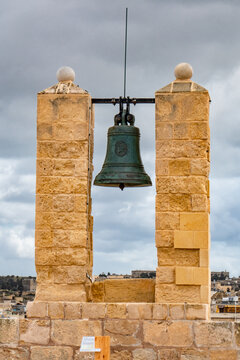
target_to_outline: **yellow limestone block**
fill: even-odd
[[[208,285],[204,285],[200,287],[200,294],[201,302],[204,303],[210,304],[210,286]]]
[[[172,175],[176,176],[181,175],[189,175],[190,173],[190,160],[188,159],[176,159],[172,160],[169,160],[169,174]]]
[[[207,213],[180,213],[180,230],[184,230],[201,231],[209,231],[209,214]]]
[[[200,267],[208,267],[209,265],[209,250],[207,249],[200,249],[199,260]]]
[[[179,285],[208,285],[209,281],[209,270],[208,268],[190,267],[176,267],[176,284]]]
[[[209,235],[208,231],[184,231],[180,230],[180,231],[176,230],[175,232],[174,230],[174,248],[204,249],[208,249],[209,239]]]

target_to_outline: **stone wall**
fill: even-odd
[[[156,107],[156,243],[158,258],[158,266],[156,276],[156,285],[155,296],[156,302],[181,302],[210,303],[210,274],[209,259],[210,239],[209,216],[209,152],[210,148],[209,127],[209,96],[208,91],[189,79],[177,80],[157,91],[155,99]]]
[[[93,358],[79,352],[82,336],[92,336],[111,335],[111,360],[219,360],[238,360],[240,356],[240,323],[228,322],[209,322],[204,320],[208,309],[208,305],[158,304],[137,304],[129,303],[99,304],[68,302],[28,303],[28,319],[0,319],[0,360],[10,359],[15,360],[20,359],[43,360],[76,360]]]
[[[38,94],[37,125],[37,163],[36,184],[35,259],[37,278],[36,300],[65,300],[86,301],[88,289],[90,283],[87,273],[91,278],[92,274],[93,253],[92,234],[93,220],[91,216],[91,187],[93,144],[93,130],[94,118],[90,95],[70,82],[65,83],[59,83],[57,88],[52,87]]]
[[[154,302],[155,298],[155,279],[106,279],[106,280],[94,282],[91,287],[91,297],[89,297],[89,301],[94,302],[107,302],[105,303],[114,302],[143,302],[150,303]]]

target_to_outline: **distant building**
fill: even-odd
[[[227,280],[229,279],[229,272],[223,271],[219,272],[211,272],[211,281]]]
[[[23,278],[22,281],[23,291],[30,291],[34,292],[36,289],[36,279],[34,278]]]
[[[156,271],[152,270],[133,270],[131,273],[131,277],[134,278],[156,278]]]

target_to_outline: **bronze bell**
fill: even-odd
[[[93,185],[109,187],[118,187],[122,190],[126,187],[136,187],[151,186],[152,184],[150,177],[146,173],[143,166],[140,154],[139,146],[140,134],[139,128],[134,126],[135,116],[129,113],[129,103],[127,103],[127,109],[123,109],[123,105],[120,101],[120,113],[114,116],[114,125],[108,129],[108,140],[106,157],[101,172],[96,177]]]

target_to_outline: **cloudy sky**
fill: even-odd
[[[117,97],[123,94],[123,64],[125,8],[129,7],[127,87],[127,95],[137,97],[153,97],[155,91],[174,80],[173,69],[179,62],[189,62],[194,68],[193,80],[208,89],[212,100],[210,121],[211,127],[211,234],[212,240],[211,263],[212,270],[228,270],[233,275],[240,275],[240,69],[240,4],[239,0],[198,0],[123,0],[119,1],[105,0],[42,0],[37,2],[30,0],[13,0],[0,2],[0,67],[1,71],[0,102],[0,274],[34,275],[34,203],[35,181],[36,125],[36,93],[56,83],[56,72],[59,67],[65,65],[71,66],[76,72],[76,84],[90,92],[93,97]],[[154,245],[154,188],[117,190],[93,187],[94,237],[94,273],[107,272],[129,273],[133,269],[154,269],[156,265],[156,253]],[[154,105],[137,105],[132,111],[141,130],[141,151],[145,169],[154,181]],[[117,109],[109,105],[96,105],[95,149],[94,164],[96,174],[100,169],[106,152],[106,131],[111,126]]]

